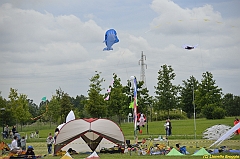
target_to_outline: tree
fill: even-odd
[[[172,71],[174,71],[171,66],[164,65],[160,67],[162,68],[158,71],[158,75],[159,73],[157,80],[158,78],[157,86],[154,86],[156,95],[156,100],[155,107],[154,109],[159,111],[160,110],[168,111],[168,116],[169,114],[169,110],[170,110],[176,107],[178,100],[177,93],[178,95],[179,86],[176,86],[172,84],[172,82],[175,78],[176,74]]]
[[[5,108],[5,111],[1,111],[0,113],[1,117],[0,116],[0,121],[1,125],[3,123],[7,125],[12,125],[16,122],[11,119],[13,119],[12,115],[13,115],[10,108],[8,107],[8,103],[6,99],[1,96],[1,91],[0,94],[0,108]]]
[[[114,80],[113,87],[110,86],[111,91],[110,94],[110,99],[106,101],[107,109],[107,114],[108,116],[112,116],[116,115],[118,118],[118,123],[121,124],[121,120],[123,114],[124,116],[124,107],[126,107],[128,106],[126,100],[127,102],[127,97],[125,93],[124,95],[123,87],[121,83],[121,79],[117,77],[117,76],[114,72],[113,74],[113,78]]]
[[[88,91],[88,95],[89,97],[87,101],[85,106],[85,110],[92,116],[90,117],[98,118],[107,116],[106,115],[106,106],[104,101],[104,97],[100,92],[102,91],[101,84],[101,83],[105,81],[104,79],[100,77],[101,72],[97,73],[99,72],[95,71],[96,73],[90,80],[90,89]]]
[[[17,101],[18,97],[17,89],[10,88],[10,92],[8,97],[10,100],[9,99],[9,104],[7,105],[7,109],[9,109],[12,113],[13,120],[16,121],[17,117],[17,113],[16,110],[18,105]]]
[[[232,115],[235,116],[240,116],[240,96],[234,96],[234,101],[232,109],[235,110]]]
[[[60,112],[59,112],[60,114],[60,121],[61,123],[65,122],[65,120],[68,114],[73,108],[73,104],[71,103],[71,99],[69,95],[66,93],[60,88],[56,90],[56,97],[52,98],[57,100],[58,101],[54,101],[54,107],[58,107],[59,104]]]
[[[207,104],[209,105],[205,105],[202,110],[202,112],[206,117],[208,119],[223,119],[225,116],[225,110],[217,105],[215,104]]]
[[[52,95],[52,97],[49,103],[48,104],[48,109],[46,113],[47,116],[49,121],[51,122],[49,123],[53,122],[56,122],[56,124],[61,115],[61,110],[60,99],[58,100],[56,95]]]
[[[205,107],[208,107],[205,109],[209,109],[208,105],[212,104],[211,105],[211,107],[216,106],[221,107],[222,104],[221,99],[222,94],[221,90],[223,90],[217,86],[215,86],[215,80],[213,80],[213,75],[209,72],[205,72],[207,73],[203,73],[202,77],[203,77],[200,84],[199,83],[198,89],[196,92],[196,96],[195,100],[196,102],[196,106],[197,110],[201,110]],[[204,115],[209,115],[209,111],[208,113]],[[211,111],[210,113],[212,113]],[[214,118],[213,116],[212,118]],[[210,117],[211,119],[211,116]]]
[[[223,107],[226,111],[226,115],[229,116],[233,116],[234,113],[235,115],[236,110],[234,108],[234,98],[233,94],[228,93],[224,95],[223,100]]]
[[[68,114],[72,109],[73,111],[73,104],[71,103],[70,96],[66,93],[64,93],[61,100],[60,101],[60,107],[62,119],[64,119],[64,120],[60,122],[65,122],[65,120]]]
[[[27,99],[27,95],[22,94],[18,94],[17,89],[12,89],[11,87],[10,92],[10,93],[8,97],[10,98],[9,107],[12,112],[13,112],[13,116],[16,121],[21,123],[21,127],[26,121],[30,120],[31,116],[31,114],[29,112],[29,104]]]
[[[219,105],[221,104],[222,89],[217,86],[215,86],[216,83],[214,79],[213,81],[213,76],[210,72],[206,72],[205,74],[204,72],[202,76],[203,78],[200,83],[197,91],[196,92],[196,101],[198,108],[202,108],[204,106],[209,104],[213,104],[215,103]]]
[[[29,108],[29,112],[33,118],[38,116],[39,114],[39,110],[38,106],[34,103],[33,104],[33,100],[27,99],[28,101]]]
[[[29,112],[29,104],[27,99],[27,95],[21,94],[20,93],[18,100],[18,105],[16,110],[17,114],[18,112],[17,119],[21,124],[21,126],[27,122],[28,121],[29,121],[32,116],[31,115]]]
[[[147,88],[143,88],[144,81],[137,81],[137,112],[140,113],[144,113],[145,115],[149,114],[148,111],[150,110],[149,106],[151,105],[153,101],[152,102],[152,97],[149,96],[149,90]],[[133,92],[133,88],[131,86],[131,81],[129,80],[128,79],[126,87],[125,85],[123,89],[124,90],[124,94],[128,97],[126,100],[127,106],[124,111],[124,114],[127,116],[130,112],[133,113],[133,110],[129,109],[129,106],[132,101],[133,103],[133,96],[134,96]]]
[[[137,85],[138,89],[138,98],[137,96],[138,102],[138,113],[142,112],[142,113],[146,114],[146,113],[148,110],[148,108],[152,101],[151,102],[151,97],[149,95],[149,90],[147,88],[143,88],[144,82],[145,81],[139,81]]]
[[[238,96],[234,96],[234,95],[230,93],[226,93],[228,94],[224,95],[223,100],[223,107],[226,111],[226,115],[229,116],[238,116],[240,115],[239,111],[240,113],[240,97]]]
[[[85,102],[87,99],[88,98],[83,95],[77,95],[76,98],[73,98],[72,96],[71,101],[73,104],[74,108],[76,112],[74,112],[75,116],[78,117],[83,118],[87,117],[87,116],[86,112],[87,113],[84,109]]]
[[[131,81],[129,80],[127,80],[127,84],[124,86],[123,87],[123,95],[124,93],[127,98],[125,100],[126,105],[124,105],[123,109],[122,107],[123,114],[124,116],[128,116],[130,114],[128,113],[133,113],[132,109],[130,108],[129,107],[131,102],[133,102],[133,90],[131,88]]]
[[[194,104],[193,106],[194,99],[193,101],[194,96],[194,92],[197,88],[198,86],[198,82],[195,77],[191,76],[189,80],[188,78],[187,81],[183,80],[183,86],[180,92],[181,98],[181,107],[183,111],[187,113],[187,117],[189,118],[192,117],[192,116],[194,112]]]

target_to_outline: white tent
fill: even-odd
[[[73,111],[71,110],[67,116],[66,119],[66,123],[72,120],[75,120],[75,115]],[[63,126],[64,125],[66,124],[64,123],[61,124],[57,126],[59,127],[56,127],[60,130]]]
[[[80,119],[72,120],[67,123],[61,128],[59,133],[57,136],[55,144],[54,151],[55,155],[60,150],[66,151],[70,148],[71,148],[77,152],[90,152],[95,151],[99,152],[102,148],[110,148],[114,146],[125,146],[125,140],[122,131],[117,124],[107,119],[95,119],[92,118],[88,119]]]
[[[223,135],[215,142],[209,147],[211,147],[216,144],[218,143],[218,145],[222,143],[222,142],[228,138],[229,138],[229,136],[233,135],[236,130],[240,129],[240,122],[237,124],[228,131]]]
[[[73,111],[71,110],[67,116],[66,119],[66,123],[72,120],[75,120],[75,115]]]
[[[65,155],[60,158],[61,159],[73,159],[69,153],[67,152]]]
[[[90,155],[85,159],[100,159],[100,158],[95,151]]]

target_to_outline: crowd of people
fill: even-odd
[[[17,135],[17,136],[20,135],[20,133],[19,135],[15,125],[11,128],[13,129],[9,128],[9,127],[7,124],[4,128],[3,137],[5,139],[13,139],[13,137]],[[29,136],[31,138],[39,138],[39,130],[36,129],[35,132],[31,132]]]
[[[11,144],[11,148],[10,152],[14,154],[21,155],[22,155],[22,152],[25,151],[27,152],[24,153],[24,159],[36,159],[36,157],[34,151],[33,152],[34,148],[30,145],[29,147],[28,145],[27,151],[25,146],[25,150],[24,150],[20,147],[18,147],[17,140],[18,142],[18,137],[16,136],[15,135]]]
[[[14,136],[17,131],[16,130],[16,126],[13,126],[11,130],[7,124],[4,128],[3,137],[5,139],[9,138],[12,139],[13,139]]]
[[[26,142],[27,140],[24,135],[22,138],[21,138],[19,133],[17,132],[16,127],[17,126],[13,126],[11,130],[9,128],[7,124],[4,128],[4,134],[3,134],[5,139],[10,138],[12,138],[13,139],[11,143],[11,148],[10,152],[14,153],[15,154],[20,154],[24,151],[26,152],[25,155],[25,159],[30,158],[35,159],[36,157],[33,151],[34,150],[32,146],[28,146],[26,150]],[[54,134],[54,136],[52,136],[52,132],[51,134],[50,132],[46,140],[47,146],[47,150],[48,154],[51,154],[52,152],[52,146],[53,146],[57,136],[59,132],[59,130],[60,129],[56,128]],[[165,123],[164,122],[164,127],[166,134],[166,139],[168,139],[168,136],[172,135],[172,125],[170,119],[167,119]],[[240,122],[238,118],[237,117],[234,121],[234,125],[238,124]],[[235,133],[236,135],[240,134],[240,129],[238,129]],[[39,134],[39,131],[36,130],[37,134]]]
[[[17,131],[16,126],[13,126],[12,130],[9,130],[9,128],[7,124],[4,128],[4,133],[3,135],[4,139],[12,139],[12,141],[10,145],[10,151],[11,153],[19,155],[22,154],[23,151],[25,151],[27,155],[27,158],[35,158],[35,154],[34,154],[33,150],[34,150],[32,146],[28,146],[28,148],[26,148],[26,144],[27,140],[25,136],[21,137],[19,133]],[[54,137],[50,132],[46,140],[47,146],[47,148],[48,154],[52,154],[52,146],[54,143],[59,132],[59,130],[60,129],[56,128],[54,133]],[[37,130],[36,129],[35,134],[39,135],[39,131]],[[31,138],[31,133],[29,137]],[[30,157],[33,156],[34,156],[34,157]]]
[[[36,158],[35,154],[33,150],[34,150],[32,146],[28,146],[27,150],[26,147],[26,139],[24,135],[22,138],[21,138],[19,133],[16,131],[16,127],[14,125],[13,128],[14,132],[13,136],[12,141],[10,145],[10,152],[17,155],[21,155],[24,152],[25,159],[30,159],[28,158],[34,159]],[[46,140],[47,144],[47,148],[48,154],[52,154],[52,146],[54,143],[57,135],[59,131],[58,127],[57,129],[56,127],[55,132],[53,137],[51,133],[50,132]],[[3,137],[6,139],[10,137],[8,135]],[[7,131],[9,130],[5,129],[3,129]],[[5,127],[8,128],[8,126]]]

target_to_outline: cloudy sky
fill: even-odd
[[[24,0],[0,0],[0,90],[3,97],[7,99],[11,88],[17,89],[19,93],[25,94],[37,104],[41,103],[41,99],[44,95],[50,100],[56,89],[60,88],[71,96],[86,95],[90,83],[89,79],[95,75],[95,71],[102,72],[101,76],[106,80],[102,86],[106,89],[112,80],[112,74],[116,73],[121,79],[124,86],[127,79],[134,75],[139,79],[141,70],[139,63],[142,51],[146,58],[147,69],[145,70],[146,84],[150,92],[150,96],[154,94],[159,69],[163,64],[171,65],[174,70],[176,77],[173,83],[182,85],[182,80],[188,80],[192,75],[201,81],[203,73],[207,71],[212,73],[217,86],[221,87],[224,94],[229,93],[240,95],[240,13],[240,0],[201,0],[197,1],[187,0],[120,0],[73,0],[69,1],[63,0],[44,0],[40,1]],[[113,45],[113,51],[102,51],[105,46],[103,42],[105,31],[113,27],[117,31],[120,42]],[[198,44],[197,48],[189,51],[182,48],[183,44],[194,45]]]

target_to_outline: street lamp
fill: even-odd
[[[5,110],[5,108],[2,108],[0,109],[2,113],[2,137],[4,140],[4,121],[3,123],[4,118],[3,113]]]
[[[193,89],[192,87],[193,91],[193,100],[194,114],[194,137],[196,141],[196,112],[195,108],[194,95],[194,80],[193,83]]]
[[[148,116],[148,108],[149,102],[147,101],[144,103],[147,104],[146,114],[147,124],[146,129],[147,127],[147,134],[149,134],[148,127],[148,119],[149,121]]]

